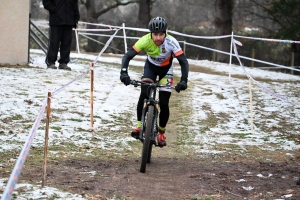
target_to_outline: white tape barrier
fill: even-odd
[[[260,62],[261,63],[275,66],[279,68],[283,68],[292,70],[297,71],[299,71],[300,73],[300,69],[292,68],[294,67],[289,67],[285,66],[272,63],[260,60],[247,57],[243,56],[239,56],[239,58],[241,58],[254,61],[256,62]],[[197,45],[190,43],[185,42],[186,45],[194,46],[195,47],[202,48],[208,50],[213,51],[224,54],[233,56],[235,54],[231,54],[227,52],[226,52],[211,48],[206,47],[199,45]]]
[[[90,33],[80,33],[80,32],[77,34],[81,35],[85,36],[83,35],[96,36],[107,37],[111,37],[111,35],[104,34]],[[126,36],[126,39],[133,39],[137,40],[141,38],[139,37],[134,37]],[[115,36],[115,38],[124,38],[124,36]]]
[[[242,36],[234,35],[234,37],[249,39],[256,40],[264,41],[273,42],[288,43],[293,43],[300,44],[300,41],[287,40],[273,39],[264,38],[250,37]]]
[[[272,90],[255,80],[252,76],[248,74],[243,65],[238,54],[237,48],[236,45],[237,44],[241,46],[243,45],[238,41],[234,39],[233,40],[232,42],[233,46],[234,52],[240,64],[240,65],[246,76],[261,88],[265,91],[270,94],[274,97],[281,100],[289,103],[293,105],[297,105],[297,104],[290,101],[286,98],[276,93]]]
[[[120,26],[116,26],[103,24],[97,23],[92,23],[79,21],[79,24],[86,24],[96,26],[104,27],[108,27],[110,29],[98,29],[98,31],[108,31],[116,29],[122,29],[124,28],[129,30],[133,30],[145,32],[149,32],[149,30],[144,28],[137,28]],[[235,37],[249,39],[265,41],[274,42],[293,43],[300,44],[300,41],[287,40],[275,39],[262,38],[254,37],[241,36],[237,35],[233,35]],[[176,35],[180,35],[182,36],[195,38],[210,39],[215,39],[231,37],[232,35],[218,36],[198,36],[180,33],[180,32],[169,30],[168,32],[172,33]],[[44,21],[35,21],[34,23],[40,26],[44,26],[49,27],[48,22]],[[93,31],[93,29],[83,29],[81,30],[88,31]],[[79,30],[81,29],[76,29]]]
[[[12,196],[15,186],[17,183],[26,160],[35,135],[42,118],[46,108],[47,104],[47,98],[46,98],[35,121],[22,149],[20,154],[17,160],[12,172],[5,189],[3,194],[1,198],[1,200],[10,200]]]
[[[42,108],[41,108],[38,116],[26,141],[18,158],[11,175],[1,198],[1,200],[10,200],[12,196],[14,189],[14,188],[18,181],[25,162],[35,135],[44,113],[47,105],[47,97],[44,101]],[[59,93],[69,85],[85,76],[89,71],[94,69],[89,68],[89,70],[78,76],[73,80],[68,83],[62,87],[52,92],[52,97],[58,94]],[[95,64],[99,58],[106,49],[112,40],[115,35],[117,34],[118,30],[116,30],[116,31],[107,42],[106,44],[98,55],[94,61]]]
[[[93,63],[96,64],[96,62],[97,62],[99,58],[106,49],[110,43],[117,33],[118,33],[119,29],[118,28],[115,32],[109,39],[103,48],[95,59]]]
[[[176,31],[168,30],[168,33],[172,33],[173,34],[187,37],[203,39],[218,39],[231,37],[231,35],[217,36],[200,36],[185,34],[181,33]],[[109,27],[110,29],[115,28],[121,29],[134,30],[144,32],[149,32],[149,29],[141,28],[126,27],[120,26],[114,26],[102,24],[89,23],[85,22],[78,22],[81,24],[87,24],[96,26]],[[86,32],[86,30],[88,31],[90,29],[84,29]],[[78,28],[77,30],[79,30]],[[91,30],[93,30],[92,28]],[[101,28],[100,30],[102,30]]]

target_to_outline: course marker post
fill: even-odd
[[[91,129],[90,129],[92,132],[93,128],[94,121],[93,116],[93,99],[94,83],[94,63],[93,61],[90,65],[91,68],[90,73],[90,125]]]
[[[47,106],[46,119],[46,127],[45,134],[44,151],[44,155],[43,170],[42,187],[43,188],[46,184],[46,169],[47,161],[48,147],[48,143],[49,127],[50,120],[51,104],[51,96],[52,96],[51,92],[48,92]]]
[[[229,82],[231,78],[231,70],[232,56],[232,51],[233,45],[232,45],[234,41],[233,40],[233,31],[231,37],[230,49],[230,53],[229,66]]]
[[[251,131],[252,135],[254,134],[253,119],[253,114],[252,99],[252,87],[251,80],[249,77],[249,90],[250,104],[250,115],[251,127]]]

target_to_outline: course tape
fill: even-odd
[[[300,44],[300,41],[286,40],[276,39],[260,38],[254,37],[250,37],[242,36],[234,35],[234,37],[236,37],[248,39],[258,40],[265,41],[274,42],[289,43],[293,43]]]
[[[65,88],[74,82],[81,79],[83,77],[87,74],[88,74],[90,70],[88,70],[82,74],[78,76],[74,79],[65,85],[58,89],[52,92],[52,96],[54,96],[59,93]]]
[[[189,37],[193,38],[204,39],[216,39],[232,37],[232,35],[216,36],[200,36],[185,34],[181,33],[176,31],[168,30],[168,33],[171,33],[177,35]],[[91,25],[104,27],[108,27],[112,29],[112,28],[123,29],[133,30],[145,32],[149,32],[149,29],[142,28],[126,27],[118,26],[114,26],[102,24],[91,23],[85,22],[79,22],[79,24],[87,24]],[[94,30],[92,29],[85,29],[86,31],[90,30]],[[79,30],[78,28],[77,30]]]
[[[79,31],[83,31],[88,32],[86,31],[91,32],[99,32],[104,31],[102,32],[109,31],[118,30],[115,28],[111,29],[113,28],[109,29],[84,29],[78,28],[75,30]]]
[[[232,37],[232,35],[215,36],[200,36],[185,34],[181,33],[176,31],[168,30],[168,33],[171,33],[177,35],[188,37],[202,39],[216,39],[225,38]]]
[[[107,24],[92,23],[79,21],[79,24],[86,24],[96,26],[107,27],[110,29],[98,29],[98,31],[109,31],[117,29],[124,29],[140,31],[145,32],[149,32],[149,30],[144,28],[125,27],[119,26],[105,25]],[[275,39],[262,38],[254,37],[241,36],[237,35],[233,35],[233,37],[234,37],[257,40],[273,42],[293,43],[300,44],[300,41],[287,40]],[[195,38],[210,39],[214,39],[223,38],[232,37],[232,35],[216,36],[197,36],[193,35],[185,34],[178,32],[170,30],[167,31],[169,32],[178,35]],[[38,26],[50,26],[48,25],[49,23],[48,22],[40,21],[36,21],[34,22],[40,25]],[[78,29],[76,30],[88,31],[92,31],[95,29]]]
[[[34,123],[30,133],[24,145],[15,165],[11,175],[4,192],[2,196],[1,200],[10,200],[15,186],[18,181],[25,162],[29,152],[32,142],[42,118],[46,108],[47,104],[47,98],[46,98],[41,108],[37,118],[36,117],[35,123]]]
[[[93,63],[96,64],[97,61],[102,54],[106,49],[110,43],[117,33],[118,33],[119,29],[118,28],[115,32],[109,39],[106,43],[104,47],[102,49],[98,55],[95,59]]]
[[[241,61],[240,60],[236,46],[237,43],[238,45],[242,46],[242,43],[234,39],[233,40],[232,42],[233,46],[235,55],[239,62],[241,67],[242,67],[242,69],[247,77],[250,79],[261,88],[272,96],[283,101],[287,102],[291,104],[296,105],[296,104],[290,101],[286,98],[276,93],[272,90],[255,80],[252,76],[248,74],[243,65]]]
[[[31,146],[35,135],[40,123],[46,108],[47,104],[47,98],[46,98],[41,108],[37,118],[27,139],[18,158],[10,177],[3,194],[1,198],[1,200],[10,200],[12,196],[12,194],[21,174],[23,167],[29,152]],[[83,77],[92,70],[93,70],[93,67],[88,70],[71,81],[62,87],[52,92],[52,97],[60,92],[65,88],[74,82],[82,78]],[[106,49],[112,40],[113,38],[117,33],[119,29],[117,29],[115,33],[111,37],[101,51],[94,61],[94,65],[95,64],[101,55]]]

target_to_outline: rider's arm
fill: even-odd
[[[188,79],[189,65],[188,61],[187,61],[186,57],[183,53],[181,54],[180,55],[176,57],[179,62],[179,63],[181,67],[181,81],[185,81],[187,84]]]
[[[125,71],[123,70],[122,69],[125,68],[126,70],[127,71],[129,63],[130,60],[138,54],[139,53],[135,50],[133,49],[135,48],[131,48],[130,50],[125,53],[122,59],[121,69],[121,71]]]

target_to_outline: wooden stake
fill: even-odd
[[[42,186],[43,188],[46,184],[46,169],[47,161],[48,147],[48,143],[49,127],[50,119],[51,103],[51,96],[52,96],[51,92],[48,92],[47,106],[46,123],[45,137],[44,150],[44,154],[43,171]]]
[[[94,80],[94,63],[92,62],[90,66],[91,66],[90,75],[90,121],[91,131],[93,130],[93,126],[94,122],[93,117],[93,96]]]
[[[253,126],[254,128],[253,123],[253,114],[252,99],[252,87],[251,80],[249,77],[249,87],[250,101],[250,111],[251,125],[251,133],[254,134],[254,129]]]

